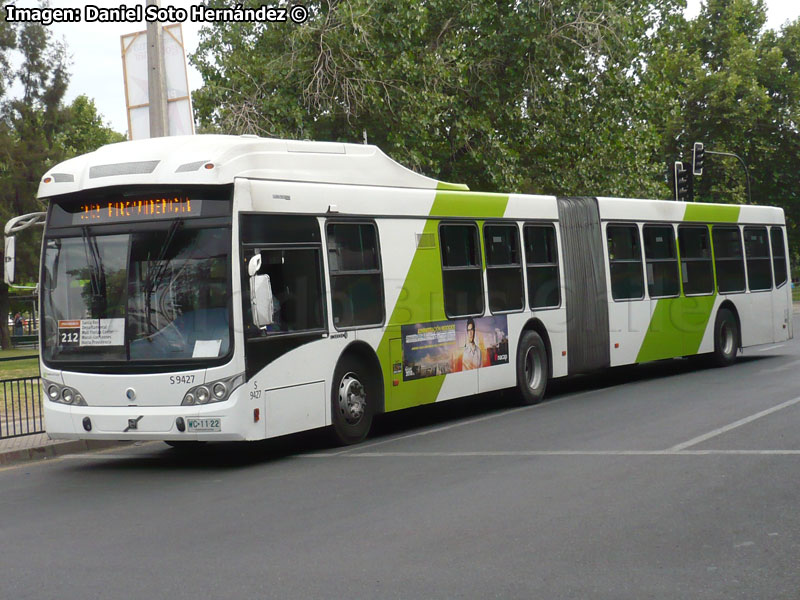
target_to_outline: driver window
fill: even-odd
[[[269,249],[257,249],[255,253],[260,253],[262,261],[258,274],[269,275],[273,299],[273,323],[262,330],[252,324],[249,298],[245,306],[248,324],[247,332],[249,337],[324,328],[321,306],[322,291],[320,279],[320,251],[314,248],[271,248]]]

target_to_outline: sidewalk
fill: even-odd
[[[50,440],[46,434],[42,433],[0,440],[0,466],[30,461],[43,460],[60,456],[67,454],[83,452],[111,447],[132,442],[127,442],[96,440]]]

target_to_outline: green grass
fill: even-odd
[[[12,379],[24,377],[35,377],[39,375],[39,363],[38,356],[35,356],[30,359],[10,361],[4,361],[0,362],[0,380]]]
[[[13,417],[17,420],[24,419],[26,414],[25,393],[27,389],[27,414],[30,418],[41,413],[41,407],[34,404],[42,394],[32,388],[40,386],[27,381],[24,385],[20,384],[18,389],[16,384],[12,388],[11,384],[0,385],[0,418],[3,422],[3,432],[6,428],[6,420]],[[16,379],[26,377],[37,377],[39,372],[38,349],[14,349],[10,350],[0,351],[0,358],[9,357],[30,356],[30,359],[7,361],[0,361],[0,380]],[[22,396],[22,400],[17,400],[18,396]]]
[[[792,297],[793,301],[797,301],[800,302],[800,286],[796,287],[792,290]]]

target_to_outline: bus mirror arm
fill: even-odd
[[[262,328],[272,324],[273,306],[273,298],[269,274],[257,274],[261,266],[261,255],[257,254],[248,261],[248,272],[250,279],[251,308],[253,323],[258,327]]]
[[[6,224],[4,228],[5,239],[4,244],[4,280],[6,284],[13,284],[15,277],[15,238],[14,233],[21,231],[35,225],[43,226],[46,218],[46,212],[35,212],[12,218]]]

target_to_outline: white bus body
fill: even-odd
[[[119,143],[57,165],[42,177],[38,197],[49,200],[41,271],[41,366],[47,431],[52,438],[191,440],[256,440],[332,425],[342,443],[364,439],[373,414],[519,385],[527,402],[540,400],[547,379],[606,367],[704,353],[730,363],[738,348],[791,338],[791,303],[784,216],[779,208],[678,203],[666,201],[477,193],[412,173],[372,146],[203,135]],[[258,254],[275,300],[275,322],[263,328],[252,325],[248,261]]]

